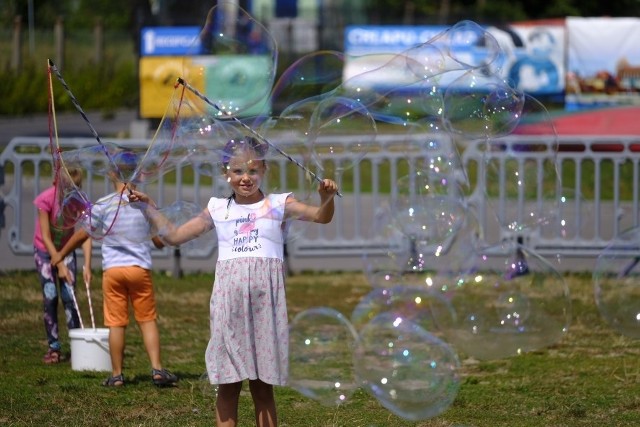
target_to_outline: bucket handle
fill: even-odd
[[[85,342],[93,342],[106,351],[109,352],[109,350],[108,341],[106,346],[102,340],[95,337],[86,337],[84,338]]]

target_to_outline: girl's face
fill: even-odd
[[[253,203],[261,200],[262,196],[259,190],[266,170],[264,161],[257,156],[256,153],[250,150],[241,150],[232,156],[226,166],[225,176],[235,195],[237,202]]]

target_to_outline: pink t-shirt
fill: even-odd
[[[52,186],[41,192],[33,201],[35,207],[48,213],[52,239],[57,248],[61,249],[71,236],[74,231],[72,224],[66,226],[56,227],[56,225],[59,207],[55,200],[56,196],[56,187]],[[38,212],[36,212],[33,244],[38,250],[47,251],[43,238],[42,231],[40,225]]]

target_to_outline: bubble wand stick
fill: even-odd
[[[74,106],[79,112],[95,138],[102,148],[114,170],[118,171],[122,182],[126,182],[122,174],[122,172],[116,165],[114,160],[103,143],[94,127],[89,120],[86,114],[83,110],[74,94],[72,92],[56,66],[50,58],[48,61],[49,68],[56,76],[69,96]]]
[[[231,118],[247,130],[258,139],[272,148],[299,167],[316,181],[321,183],[322,179],[298,161],[262,136],[252,128],[241,121],[237,117],[229,115],[207,97],[189,84],[183,79],[180,76],[177,80],[178,84],[182,85],[192,92],[198,97],[221,113]],[[338,191],[336,195],[342,198],[342,194]]]
[[[71,292],[73,300],[74,306],[78,315],[80,325],[81,329],[84,329],[84,326],[81,314],[80,313],[79,307],[75,293],[75,290],[71,290],[73,291]]]
[[[95,324],[95,320],[92,303],[91,296],[90,285],[88,281],[85,281],[85,285],[89,304],[90,314],[92,324],[92,328],[96,330]],[[83,272],[85,267],[83,265]]]

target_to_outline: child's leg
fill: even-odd
[[[102,278],[103,301],[104,321],[106,326],[109,327],[109,347],[112,366],[112,372],[114,377],[122,374],[123,366],[125,344],[125,333],[128,322],[129,313],[128,310],[128,294],[126,276],[123,275],[124,268],[120,267],[105,269]]]
[[[218,385],[218,390],[216,402],[216,423],[217,427],[233,427],[237,426],[238,420],[238,409],[239,397],[242,386],[242,382],[236,382],[238,383],[222,384]]]
[[[60,284],[60,295],[63,305],[65,311],[66,321],[68,329],[80,328],[79,315],[74,302],[74,298],[76,285],[76,273],[77,269],[76,254],[73,252],[63,260],[72,277],[72,282],[67,282],[64,278],[59,278]]]
[[[109,329],[109,348],[112,367],[112,376],[117,376],[122,374],[123,368],[125,341],[125,337],[126,327],[118,326],[111,326]]]
[[[54,350],[60,350],[61,346],[59,340],[59,334],[57,310],[58,302],[58,293],[56,284],[57,278],[56,269],[52,269],[50,261],[50,256],[45,252],[36,249],[34,253],[34,259],[41,286],[43,298],[43,313],[44,325],[49,347]]]
[[[149,357],[150,362],[153,369],[162,369],[162,366],[160,354],[160,344],[159,333],[156,320],[151,320],[153,321],[139,322],[144,344]]]
[[[156,318],[157,318],[156,303],[151,274],[150,270],[139,268],[141,267],[129,267],[127,273],[130,278],[130,284],[129,291],[135,317],[140,327],[145,347],[153,369],[162,369],[160,350],[160,341],[158,328]]]
[[[273,386],[258,379],[256,380],[250,380],[249,383],[250,389],[254,404],[255,410],[256,426],[261,427],[273,427],[277,426],[277,417]]]

